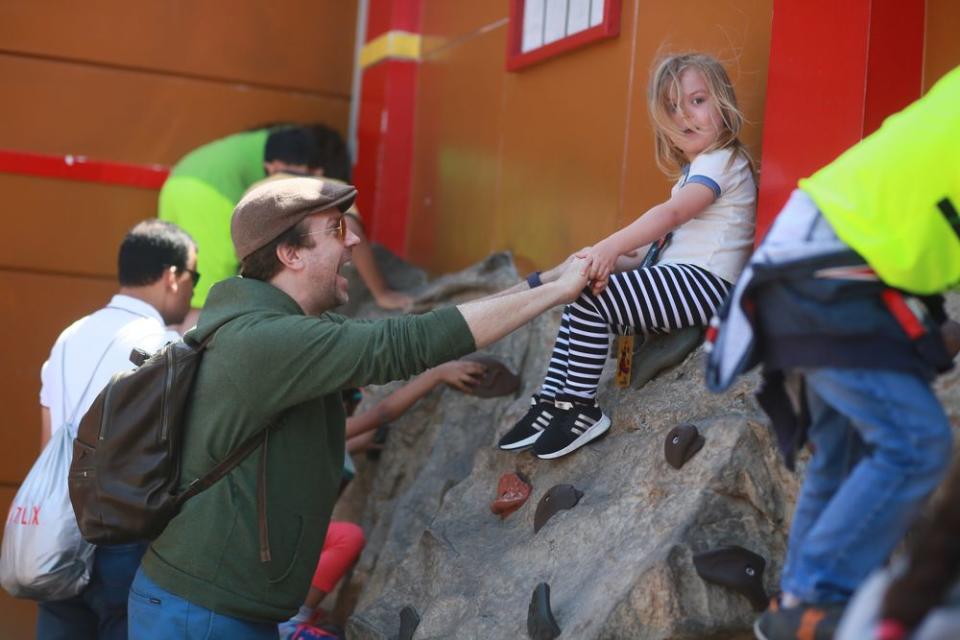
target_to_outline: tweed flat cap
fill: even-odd
[[[334,208],[346,213],[356,198],[357,190],[352,185],[310,177],[293,177],[266,182],[248,192],[235,207],[231,221],[231,235],[237,256],[242,260],[258,249],[264,246],[295,225],[308,215]]]

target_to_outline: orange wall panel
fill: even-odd
[[[954,0],[926,0],[926,29],[923,82],[924,93],[941,77],[950,70],[960,65],[960,40],[957,36],[960,31],[960,4]]]
[[[460,39],[476,37],[481,30],[493,28],[508,17],[509,9],[507,2],[451,2],[443,0],[426,0],[423,4],[421,18],[421,32],[423,36],[423,53],[425,57],[430,57],[432,53],[444,48],[457,45]]]
[[[408,227],[408,254],[413,260],[437,268],[454,263],[469,263],[493,250],[499,165],[498,161],[501,119],[502,74],[486,62],[497,55],[506,47],[502,29],[482,38],[471,38],[460,45],[443,49],[427,56],[421,67],[415,138],[415,158],[411,212],[413,216]]]
[[[0,431],[0,483],[19,483],[28,471],[39,451],[40,423],[39,397],[40,383],[40,369],[59,333],[74,321],[106,304],[117,288],[114,280],[37,274],[0,270],[0,332],[8,337],[0,367],[0,378],[3,382],[4,418]]]
[[[0,137],[3,147],[45,153],[72,153],[121,162],[172,164],[189,150],[216,138],[272,120],[323,121],[342,130],[346,129],[349,111],[349,99],[212,82],[0,54],[0,75],[4,80],[4,100],[0,102]]]
[[[111,279],[115,278],[117,249],[126,231],[140,220],[155,216],[157,193],[151,190],[5,174],[0,174],[0,190],[6,197],[5,231],[0,237],[0,268],[96,276]]]
[[[188,75],[288,88],[348,97],[350,93],[357,6],[356,0],[286,0],[282,3],[257,2],[240,4],[229,0],[208,0],[193,2],[99,0],[92,2],[9,0],[0,4],[0,50],[182,75]]]
[[[543,268],[557,262],[571,252],[598,241],[614,230],[619,206],[624,132],[628,109],[631,42],[629,36],[605,40],[505,76],[501,181],[499,194],[496,243],[513,251],[523,268],[532,263]],[[625,2],[623,23],[630,24],[634,8]],[[503,64],[502,51],[497,62]]]

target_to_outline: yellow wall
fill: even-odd
[[[95,4],[55,0],[6,0],[0,4],[0,76],[3,80],[3,99],[0,103],[0,148],[56,154],[78,154],[109,161],[171,164],[192,148],[224,135],[271,120],[324,121],[345,132],[348,122],[357,0],[287,0],[283,3],[237,3],[224,0],[193,2],[99,0]],[[0,512],[5,514],[16,489],[39,451],[39,369],[59,332],[77,318],[103,305],[114,291],[116,250],[123,233],[136,222],[155,213],[156,191],[1,174],[3,232],[0,236],[0,335],[5,336],[0,372],[4,410],[0,428]],[[10,599],[0,590],[0,638],[31,637],[34,605]]]
[[[460,268],[498,249],[513,250],[521,269],[549,266],[578,248],[597,241],[669,195],[669,181],[656,169],[645,104],[647,77],[656,57],[665,52],[700,50],[717,55],[729,70],[749,124],[743,137],[755,155],[759,153],[773,0],[718,0],[710,2],[672,2],[664,0],[624,0],[620,37],[595,43],[512,74],[505,71],[508,2],[451,3],[444,0],[425,0],[423,15],[424,53],[420,76],[414,154],[414,173],[408,241],[410,258],[436,272]]]

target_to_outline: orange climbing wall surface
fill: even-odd
[[[743,137],[753,152],[759,153],[773,0],[722,0],[715,2],[649,2],[645,0],[623,0],[620,36],[584,47],[512,73],[505,70],[508,3],[424,0],[422,8],[423,49],[418,86],[412,193],[407,239],[408,258],[438,272],[461,268],[498,249],[513,250],[521,269],[548,266],[576,249],[599,240],[669,195],[669,182],[655,167],[645,101],[648,74],[656,58],[663,52],[701,50],[718,55],[731,74],[749,123]]]
[[[346,133],[348,123],[357,11],[357,0],[288,0],[283,3],[188,2],[99,0],[95,2],[8,0],[0,3],[0,74],[4,87],[0,110],[0,148],[57,155],[76,154],[113,162],[169,165],[197,145],[233,132],[271,121],[324,121]],[[114,289],[116,248],[125,231],[137,221],[155,214],[156,191],[0,173],[3,231],[0,235],[0,334],[6,338],[0,359],[3,418],[0,425],[0,511],[5,515],[13,494],[39,450],[39,370],[57,334],[75,319],[107,302]],[[0,590],[0,638],[30,638],[35,606],[10,599]]]

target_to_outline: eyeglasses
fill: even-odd
[[[196,287],[200,279],[201,275],[198,271],[189,269],[185,268],[178,268],[178,271],[184,272],[190,274],[193,286]]]
[[[341,243],[345,242],[347,231],[347,227],[346,216],[340,216],[336,226],[332,226],[299,235],[302,237],[319,234],[337,234],[338,238]]]

